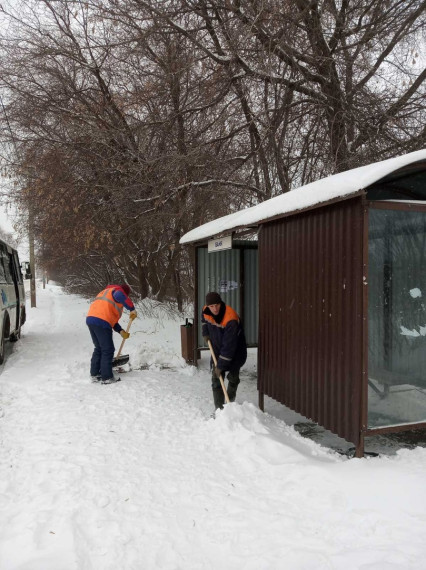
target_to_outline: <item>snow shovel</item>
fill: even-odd
[[[220,373],[219,378],[222,389],[224,393],[225,401],[226,403],[230,403],[229,397],[226,389],[222,375]],[[217,360],[210,340],[208,340],[208,344],[210,351],[215,367],[217,367]]]
[[[129,355],[121,355],[121,353],[124,343],[126,339],[123,338],[119,349],[116,356],[114,357],[112,362],[112,366],[115,367],[121,366],[125,364],[129,361]],[[127,334],[129,332],[133,319],[130,319],[126,330]]]

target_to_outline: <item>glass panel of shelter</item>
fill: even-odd
[[[426,421],[426,212],[370,209],[369,214],[368,332],[369,343],[368,368],[368,428],[374,428],[415,423]]]

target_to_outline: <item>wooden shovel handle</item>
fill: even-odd
[[[219,378],[222,389],[224,393],[225,401],[226,403],[230,403],[229,397],[226,389],[222,375],[220,373]],[[215,367],[217,367],[217,360],[210,340],[207,340],[210,351]]]
[[[123,338],[123,339],[120,346],[119,350],[115,358],[118,358],[121,354],[122,349],[125,341],[126,339]],[[130,319],[128,324],[127,327],[126,332],[128,333],[130,329],[132,322],[135,319]]]

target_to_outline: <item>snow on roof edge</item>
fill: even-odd
[[[272,217],[303,209],[338,198],[346,197],[367,187],[395,171],[407,165],[426,158],[426,148],[408,154],[363,166],[330,176],[308,184],[275,197],[256,205],[208,222],[191,230],[182,236],[180,240],[180,244],[187,244],[206,239],[238,227],[248,227],[259,223]]]

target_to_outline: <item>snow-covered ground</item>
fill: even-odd
[[[85,322],[88,302],[51,283],[37,290],[37,308],[28,309],[29,317],[21,340],[13,346],[0,375],[0,570],[405,570],[426,568],[426,449],[421,447],[363,459],[351,459],[302,436],[283,418],[295,423],[297,416],[268,400],[265,415],[257,409],[254,350],[243,372],[236,404],[230,404],[213,419],[208,358],[204,352],[199,370],[186,365],[180,356],[180,320],[160,308],[139,308],[140,317],[135,322],[123,351],[130,354],[133,370],[121,375],[122,382],[105,386],[89,382],[88,365],[92,348]],[[120,336],[114,335],[117,349]]]

